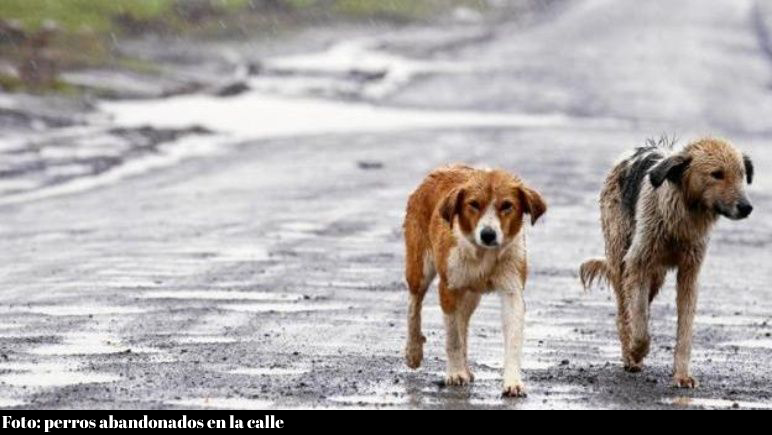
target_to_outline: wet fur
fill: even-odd
[[[520,360],[525,309],[523,295],[527,272],[524,226],[524,215],[529,214],[533,224],[546,210],[546,205],[540,195],[514,176],[501,170],[480,170],[465,166],[449,166],[432,171],[409,198],[404,225],[406,253],[406,279],[410,293],[406,355],[407,366],[415,369],[421,365],[425,339],[421,332],[421,312],[424,295],[434,278],[439,275],[440,302],[445,318],[448,364],[446,384],[453,385],[465,384],[474,380],[467,361],[468,322],[476,308],[482,294],[495,291],[500,294],[502,302],[502,320],[505,338],[504,394],[508,396],[526,395],[520,372]],[[480,246],[475,237],[477,223],[493,212],[502,238],[500,245],[494,248]]]
[[[718,139],[704,139],[688,145],[678,152],[662,144],[641,148],[613,168],[606,180],[600,196],[601,217],[606,249],[606,258],[590,259],[580,266],[580,278],[585,288],[600,280],[608,281],[616,294],[618,315],[617,322],[625,368],[630,371],[640,371],[651,342],[648,331],[649,305],[661,288],[668,270],[677,270],[677,293],[678,327],[674,361],[674,382],[679,387],[695,387],[697,383],[690,373],[689,364],[697,295],[697,277],[707,249],[710,231],[721,213],[733,216],[746,198],[743,184],[752,182],[753,166],[750,158],[739,153],[732,145]],[[713,177],[720,171],[723,179]]]

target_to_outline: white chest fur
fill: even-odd
[[[499,249],[483,249],[478,247],[466,238],[460,230],[458,225],[454,225],[454,235],[456,239],[456,245],[450,251],[448,256],[447,273],[448,286],[452,289],[485,286],[489,282],[496,282],[504,278],[515,278],[518,272],[513,266],[513,261],[518,255],[522,255],[524,250],[524,242],[523,231],[518,234],[510,244]],[[485,290],[493,290],[491,287]]]

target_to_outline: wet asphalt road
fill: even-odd
[[[432,60],[475,64],[473,71],[421,75],[378,101],[379,105],[431,109],[566,115],[569,121],[548,126],[489,126],[330,134],[245,141],[222,152],[75,194],[0,206],[0,407],[63,408],[277,407],[544,408],[772,407],[772,301],[769,297],[772,177],[763,169],[772,165],[772,63],[753,1],[625,1],[585,0],[526,26],[502,24],[475,42],[431,53]],[[706,134],[726,136],[755,158],[758,176],[750,191],[756,210],[748,221],[719,223],[703,273],[692,367],[702,386],[693,392],[669,387],[675,330],[673,277],[652,307],[652,352],[642,374],[622,372],[614,322],[614,302],[608,289],[583,294],[575,272],[583,259],[602,253],[596,198],[603,176],[622,152],[661,132],[677,133],[684,141]],[[497,297],[485,297],[471,325],[470,358],[477,380],[470,388],[442,388],[444,331],[436,294],[432,292],[424,308],[425,364],[419,371],[408,371],[403,362],[406,292],[402,279],[401,221],[407,195],[432,167],[458,161],[513,170],[543,192],[551,206],[543,222],[528,230],[531,271],[526,293],[527,317],[524,371],[529,397],[518,401],[499,398],[503,348]],[[403,31],[386,45],[398,53],[412,34]],[[412,55],[428,32],[416,30]]]

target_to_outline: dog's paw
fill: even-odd
[[[460,372],[448,373],[445,378],[445,386],[462,386],[467,385],[473,381],[473,377],[470,372],[466,371],[462,371]]]
[[[642,371],[643,370],[643,366],[642,362],[637,363],[629,362],[629,361],[624,363],[624,370],[629,373],[638,373]]]
[[[642,360],[636,360],[629,354],[624,355],[622,359],[624,371],[631,373],[638,373],[642,371],[644,366]]]
[[[698,388],[699,384],[697,380],[693,377],[689,375],[675,375],[673,379],[673,385],[675,388],[692,389]]]
[[[502,393],[502,397],[518,398],[522,398],[527,397],[526,389],[524,383],[520,382],[509,383],[505,384],[504,389]]]
[[[413,369],[417,369],[421,365],[423,358],[423,344],[414,344],[412,343],[407,345],[405,352],[406,363],[409,368]]]

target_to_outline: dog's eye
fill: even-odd
[[[712,171],[711,175],[714,179],[718,180],[722,180],[725,178],[725,174],[724,171],[720,170],[717,170],[713,172]]]
[[[512,209],[513,205],[511,202],[507,201],[506,201],[501,204],[500,209],[501,212],[508,212]]]
[[[469,204],[469,205],[473,210],[478,211],[480,210],[480,206],[479,202],[475,201],[471,201]]]

